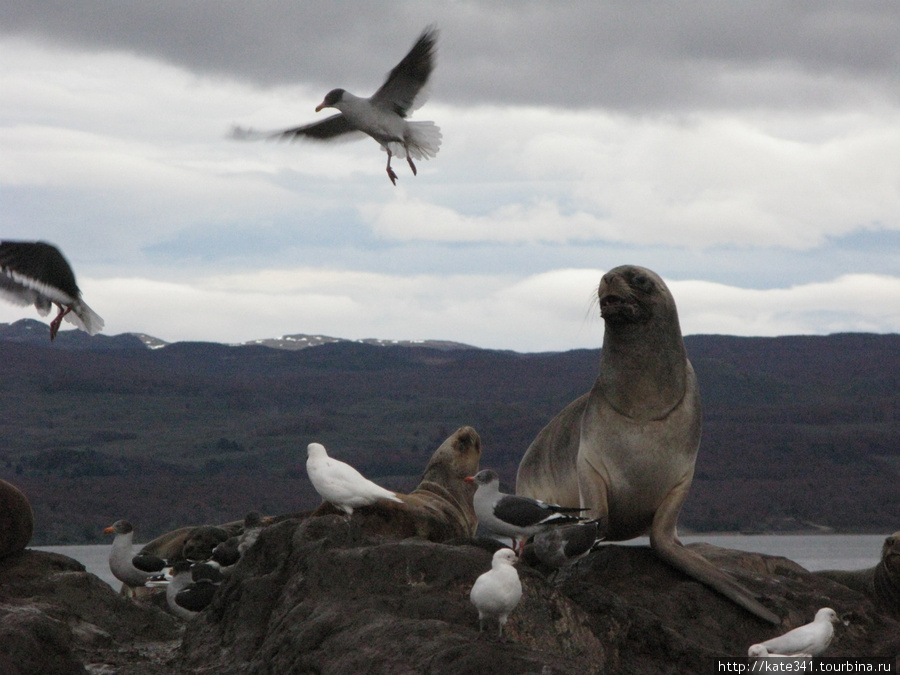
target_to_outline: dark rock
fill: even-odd
[[[744,657],[747,647],[810,621],[820,607],[833,607],[843,619],[825,656],[882,656],[896,659],[900,651],[900,623],[880,610],[865,594],[811,573],[788,559],[697,544],[692,549],[735,577],[784,621],[778,628],[764,623],[708,588],[659,561],[649,547],[606,545],[552,576],[522,562],[518,567],[525,594],[504,628],[505,642],[498,641],[493,625],[479,635],[477,613],[468,598],[473,581],[488,568],[497,541],[462,538],[440,543],[417,538],[397,539],[371,533],[362,519],[326,516],[282,520],[264,530],[239,561],[209,606],[187,625],[179,642],[179,622],[161,611],[121,597],[71,558],[27,550],[0,560],[0,674],[7,675],[90,672],[123,675],[234,675],[248,673],[543,673],[710,673],[714,657]]]
[[[0,672],[30,675],[85,673],[85,665],[116,664],[120,675],[143,673],[149,675],[169,673],[156,657],[149,659],[144,653],[162,654],[176,647],[180,628],[177,621],[158,609],[137,604],[118,595],[105,583],[95,576],[86,572],[82,564],[65,556],[30,550],[26,550],[0,560]]]
[[[367,535],[356,525],[337,516],[327,516],[302,522],[288,521],[269,527],[243,558],[208,609],[188,627],[182,651],[182,670],[189,673],[208,667],[219,673],[270,672],[374,672],[411,672],[495,672],[498,668],[537,673],[547,664],[557,673],[584,673],[591,663],[603,661],[603,647],[585,626],[588,618],[527,567],[520,571],[526,596],[505,627],[510,641],[502,646],[486,636],[479,640],[477,615],[467,596],[475,579],[490,567],[491,553],[479,547],[439,544],[416,539],[395,540]]]
[[[592,617],[592,629],[608,649],[611,673],[710,672],[712,657],[745,656],[749,646],[811,621],[817,609],[830,606],[849,623],[838,627],[826,656],[895,656],[900,653],[900,623],[880,613],[864,595],[814,575],[788,559],[720,548],[705,544],[694,544],[689,547],[730,574],[758,596],[764,604],[782,617],[782,625],[774,627],[762,622],[718,594],[659,561],[649,547],[629,546],[604,546],[559,576],[559,589]]]
[[[696,544],[692,549],[732,574],[784,620],[780,628],[766,624],[704,586],[659,561],[649,547],[605,546],[557,575],[552,585],[539,571],[523,563],[518,567],[525,595],[505,626],[506,642],[498,642],[492,631],[479,636],[477,614],[467,595],[476,577],[490,567],[491,547],[465,540],[455,544],[381,538],[336,515],[286,521],[269,527],[239,563],[210,606],[186,630],[178,665],[181,673],[382,673],[541,672],[546,666],[554,673],[708,673],[714,657],[745,657],[748,646],[810,621],[818,608],[831,605],[849,624],[839,626],[827,656],[894,656],[900,652],[900,623],[880,613],[864,595],[812,574],[787,559]]]
[[[0,558],[23,550],[29,543],[33,534],[34,520],[32,509],[25,495],[18,488],[0,478]]]

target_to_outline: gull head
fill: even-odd
[[[342,100],[345,93],[345,90],[339,88],[332,90],[327,94],[322,102],[315,108],[316,112],[319,112],[323,109],[329,107],[336,107],[338,103]]]

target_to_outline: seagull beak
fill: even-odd
[[[112,533],[114,532],[114,528],[111,526],[106,528],[105,528],[103,532],[107,534]]]
[[[464,481],[468,483],[474,483],[474,478],[473,476],[469,476],[464,478]]]
[[[315,109],[316,112],[320,112],[323,108],[327,107],[325,102],[323,101],[322,103],[318,105]]]

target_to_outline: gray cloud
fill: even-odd
[[[235,78],[265,86],[306,83],[324,90],[337,85],[366,94],[375,89],[425,25],[435,22],[442,30],[435,96],[450,103],[504,103],[656,110],[695,107],[839,105],[849,96],[900,97],[896,74],[900,61],[900,5],[894,2],[721,2],[714,0],[672,3],[634,2],[527,3],[467,2],[446,3],[410,2],[299,3],[280,0],[222,1],[158,0],[152,3],[114,3],[84,0],[2,1],[0,31],[88,50],[123,50],[157,58],[200,74]]]

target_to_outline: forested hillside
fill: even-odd
[[[387,487],[412,489],[432,452],[457,427],[470,424],[483,436],[483,466],[495,468],[511,490],[520,457],[536,433],[557,411],[592,385],[600,351],[528,354],[464,348],[438,349],[414,346],[379,346],[343,341],[292,351],[263,347],[181,342],[152,350],[146,337],[61,334],[56,344],[29,339],[19,322],[0,331],[0,476],[24,489],[36,512],[35,544],[104,542],[103,527],[124,516],[136,523],[139,541],[184,524],[235,520],[251,509],[280,513],[311,508],[318,502],[304,471],[306,445],[315,440]],[[843,334],[824,337],[740,338],[721,336],[688,336],[686,344],[700,381],[704,404],[704,432],[694,485],[681,519],[682,529],[751,531],[827,527],[840,531],[893,532],[900,523],[900,335]]]

